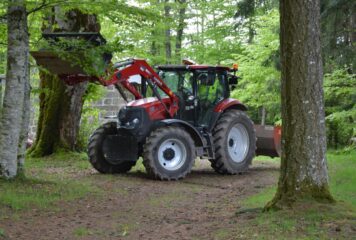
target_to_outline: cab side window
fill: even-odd
[[[224,74],[213,71],[209,72],[210,71],[202,71],[197,73],[197,95],[199,100],[198,119],[198,123],[202,125],[208,126],[210,122],[212,114],[211,114],[213,110],[217,103],[223,99],[225,94],[224,90],[224,86],[225,82]]]
[[[197,76],[198,92],[198,97],[200,101],[203,105],[208,105],[215,104],[222,99],[223,99],[224,95],[223,87],[224,83],[224,79],[222,74],[219,74],[215,72],[210,72],[206,71],[204,72],[199,72]]]

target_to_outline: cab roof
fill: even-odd
[[[227,71],[231,71],[232,69],[228,67],[222,66],[201,65],[200,65],[159,65],[155,67],[160,70],[170,70],[174,71],[193,70],[219,70],[223,71],[223,70]]]

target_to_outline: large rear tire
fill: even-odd
[[[148,138],[144,146],[143,163],[148,174],[153,178],[163,180],[176,180],[184,178],[191,170],[195,159],[195,145],[190,135],[186,131],[181,128],[171,126],[173,127],[165,127],[159,128],[153,131]]]
[[[91,136],[89,140],[88,148],[88,152],[89,160],[92,165],[95,169],[101,173],[123,173],[127,172],[134,166],[136,162],[131,161],[129,162],[125,162],[117,164],[110,163],[105,157],[103,150],[103,144],[105,139],[108,135],[112,135],[117,134],[118,130],[117,129],[117,122],[108,122],[103,125],[96,130]]]
[[[215,159],[210,159],[212,168],[217,172],[223,174],[234,174],[246,171],[251,163],[255,154],[256,146],[256,139],[254,125],[250,118],[243,112],[238,110],[229,110],[222,114],[213,130],[213,136],[215,148]]]

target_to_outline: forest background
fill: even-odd
[[[277,0],[229,0],[225,1],[217,0],[204,1],[166,0],[143,1],[139,0],[125,1],[69,1],[38,1],[28,1],[29,16],[30,50],[37,50],[43,47],[42,31],[44,19],[55,5],[60,6],[62,12],[76,8],[83,12],[96,14],[101,27],[100,32],[107,41],[107,48],[114,54],[113,61],[134,57],[147,59],[150,64],[179,64],[183,58],[191,59],[201,64],[224,65],[230,66],[234,63],[238,63],[240,80],[237,89],[231,94],[249,106],[249,113],[255,123],[280,124],[280,93],[279,8]],[[356,133],[355,128],[356,115],[355,53],[354,43],[356,38],[355,27],[356,23],[355,2],[343,0],[321,0],[322,45],[324,68],[324,85],[328,146],[333,149],[351,145]],[[78,143],[82,142],[78,149],[86,147],[84,139],[100,124],[87,121],[98,116],[98,111],[92,108],[90,103],[102,97],[104,93],[100,86],[91,85],[85,98]],[[2,18],[0,24],[0,73],[5,75],[7,38],[6,33],[6,21]],[[34,100],[44,90],[39,87],[39,72],[34,61],[31,57],[31,96]],[[0,16],[5,14],[6,9],[5,4],[0,10]]]

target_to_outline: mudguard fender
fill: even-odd
[[[246,111],[248,110],[247,106],[242,103],[239,101],[235,99],[229,98],[226,99],[220,102],[215,106],[214,111],[215,112],[222,112],[228,109],[236,109],[244,111]]]
[[[184,128],[190,135],[194,141],[196,145],[196,146],[201,147],[205,146],[204,141],[205,143],[204,138],[194,126],[187,122],[182,120],[176,119],[164,119],[166,120],[162,120],[157,123],[158,125],[156,126],[179,126]]]

